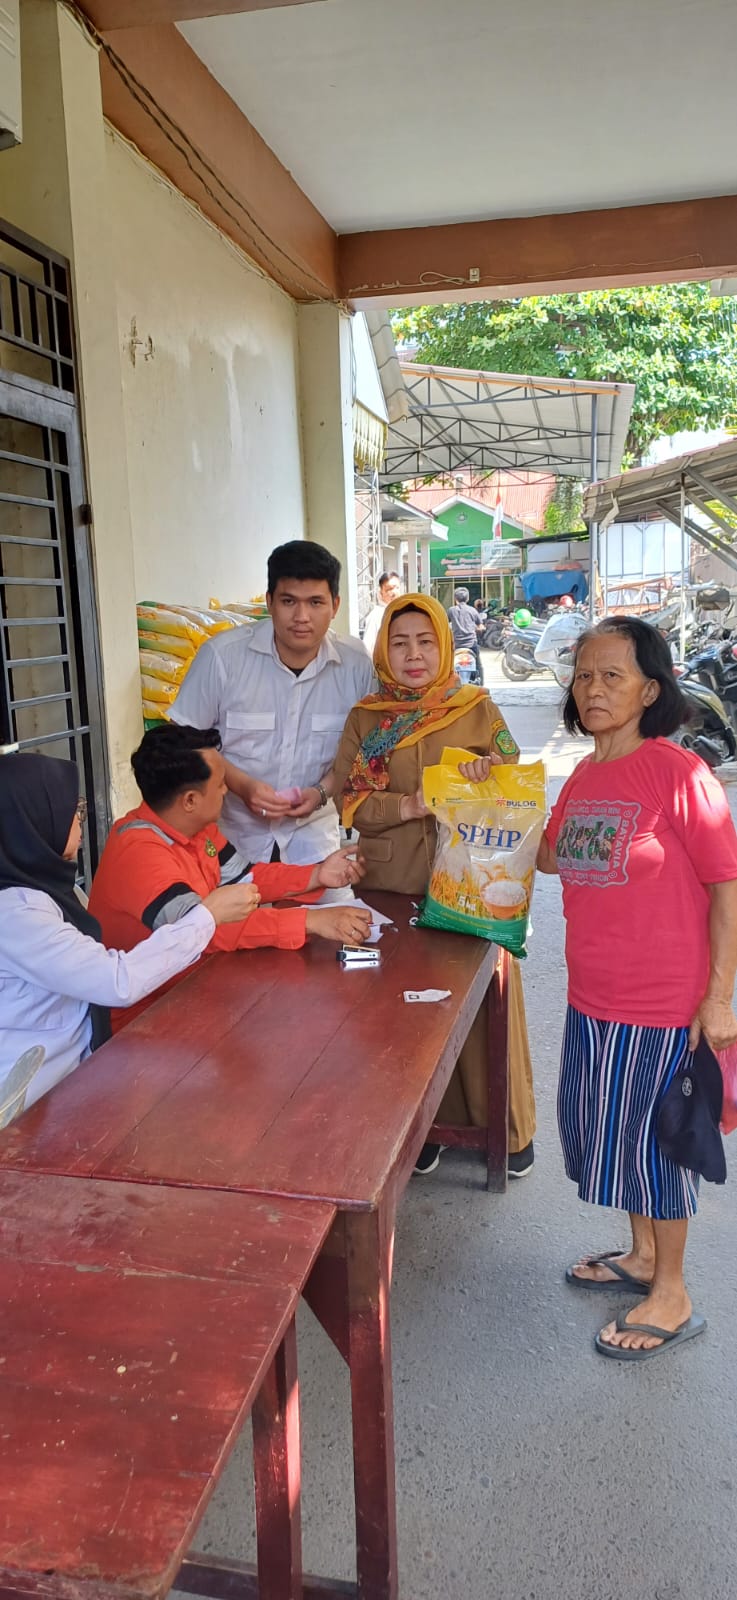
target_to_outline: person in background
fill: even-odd
[[[380,577],[378,583],[378,602],[368,614],[363,633],[363,643],[369,655],[373,658],[374,650],[386,607],[391,601],[401,595],[403,591],[402,580],[397,572],[383,572]]]
[[[343,822],[359,831],[359,849],[366,866],[364,887],[420,896],[426,890],[434,858],[437,826],[422,797],[422,769],[439,761],[448,742],[478,755],[464,775],[482,782],[493,763],[517,761],[520,750],[488,693],[477,686],[462,686],[453,669],[453,646],[445,612],[438,601],[415,593],[390,603],[386,610],[375,652],[380,691],[359,701],[348,718],[335,766],[336,791],[343,794]],[[531,1172],[534,1159],[535,1107],[532,1073],[519,962],[512,960],[510,986],[509,1177],[521,1178]],[[438,1113],[439,1122],[485,1126],[487,1119],[487,1007],[481,1005]],[[427,1144],[417,1163],[418,1172],[430,1172],[438,1165],[439,1146]]]
[[[469,604],[469,590],[463,587],[454,590],[454,603],[447,612],[453,638],[454,650],[467,649],[471,650],[475,657],[479,684],[483,684],[483,671],[480,652],[479,637],[483,627],[483,620],[478,611]]]
[[[369,691],[375,682],[372,662],[358,639],[336,637],[329,628],[339,609],[340,562],[325,548],[309,541],[294,540],[279,547],[269,556],[267,598],[269,619],[222,633],[200,646],[170,711],[171,721],[201,728],[217,727],[221,737],[228,791],[222,813],[222,832],[247,861],[285,860],[292,864],[317,863],[336,849],[340,843],[338,814],[332,799],[331,767],[345,719],[356,698]]]
[[[702,1032],[714,1050],[737,1040],[732,1000],[737,964],[737,839],[723,788],[699,757],[668,739],[684,721],[685,707],[666,642],[654,627],[635,616],[610,618],[579,638],[574,678],[563,709],[566,729],[594,736],[594,751],[577,765],[554,806],[539,851],[538,868],[562,877],[569,984],[558,1099],[558,1117],[566,1171],[584,1201],[629,1212],[631,1245],[577,1261],[566,1273],[567,1282],[584,1291],[621,1290],[642,1298],[636,1310],[605,1324],[594,1342],[600,1354],[627,1361],[648,1359],[704,1330],[704,1317],[693,1311],[682,1270],[689,1221],[696,1209],[698,1177],[666,1156],[657,1139],[659,1101],[678,1074],[685,1070]]]
[[[355,847],[338,851],[316,865],[248,864],[217,828],[226,792],[225,768],[219,732],[166,723],[148,731],[132,757],[132,767],[144,802],[113,825],[91,887],[90,910],[100,923],[104,940],[128,951],[149,939],[158,928],[176,923],[221,884],[241,883],[251,878],[257,902],[293,899],[300,901],[313,892],[344,888],[359,882],[364,872]],[[352,943],[362,942],[370,928],[370,913],[356,905],[294,906],[285,910],[259,904],[245,921],[216,929],[206,948],[210,951],[230,951],[269,946],[295,950],[310,936]],[[113,1012],[113,1032],[126,1024],[155,997],[151,995],[134,1012]]]
[[[127,954],[103,947],[99,925],[75,892],[76,865],[86,807],[80,796],[79,771],[74,763],[25,753],[0,757],[0,1129],[40,1098],[77,1067],[110,1033],[109,1006],[131,1006],[197,960],[218,928],[229,922],[242,923],[257,900],[253,885],[241,883],[217,889],[192,905],[178,922],[161,927],[143,949]]]

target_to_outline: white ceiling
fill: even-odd
[[[737,0],[386,0],[326,0],[180,25],[182,33],[334,228],[341,232],[573,210],[737,192],[737,94],[732,80],[737,52]]]

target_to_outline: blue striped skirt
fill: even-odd
[[[567,1176],[577,1183],[580,1199],[593,1203],[664,1221],[690,1217],[697,1211],[698,1175],[676,1165],[659,1150],[655,1127],[659,1098],[684,1064],[688,1051],[688,1029],[648,1027],[594,1020],[569,1006],[565,1026],[558,1097],[558,1120]]]

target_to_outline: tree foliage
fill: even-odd
[[[686,283],[424,307],[391,313],[396,340],[415,346],[417,361],[536,376],[556,376],[632,383],[637,387],[627,444],[627,462],[639,461],[654,439],[665,434],[737,423],[737,334],[731,300],[712,300],[708,284]]]

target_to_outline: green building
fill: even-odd
[[[514,576],[521,568],[521,551],[513,542],[529,532],[526,526],[501,512],[501,539],[494,537],[495,512],[493,507],[486,507],[461,495],[454,495],[432,510],[433,519],[448,529],[448,542],[430,544],[430,570],[432,591],[445,607],[452,603],[452,589],[460,584],[468,588],[473,600],[495,601],[504,605],[512,602],[514,589]]]

